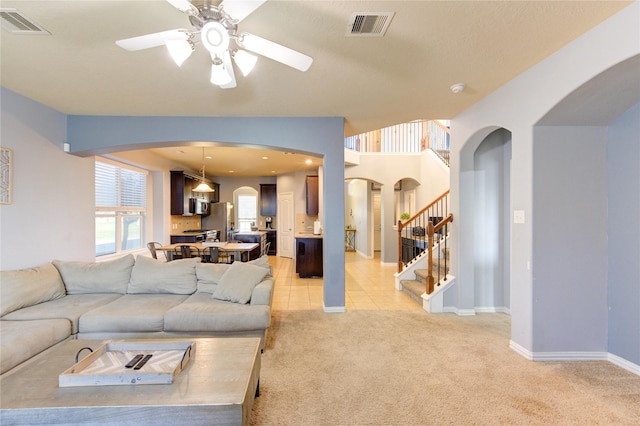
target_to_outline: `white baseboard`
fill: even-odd
[[[345,306],[338,306],[328,307],[323,304],[323,311],[326,313],[342,313],[346,312],[346,310]]]
[[[453,313],[459,316],[472,316],[476,315],[476,313],[475,309],[459,309],[455,307],[449,306],[444,306],[442,312],[445,313]]]
[[[640,376],[640,366],[616,355],[606,352],[577,351],[555,352],[532,352],[511,340],[509,346],[513,350],[525,358],[534,361],[542,362],[549,361],[607,361],[632,373]]]
[[[509,308],[505,307],[476,307],[474,308],[477,314],[478,313],[502,313],[509,314],[511,313]]]

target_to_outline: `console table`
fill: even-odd
[[[355,251],[356,249],[355,239],[356,229],[352,228],[346,228],[345,231],[345,251]]]

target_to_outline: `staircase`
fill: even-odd
[[[408,279],[400,280],[402,290],[418,303],[422,304],[423,300],[422,295],[426,293],[427,284],[429,275],[429,269],[414,269],[413,272],[416,276],[412,279]],[[450,255],[450,251],[447,247],[442,249],[443,254],[443,258],[437,258],[433,261],[432,268],[432,276],[437,277],[443,277],[441,281],[446,282],[449,269]],[[440,283],[440,279],[435,285],[436,289]]]
[[[453,216],[448,210],[448,199],[449,191],[447,191],[415,215],[405,222],[398,221],[398,271],[395,275],[396,281],[396,289],[404,291],[413,299],[422,304],[424,309],[430,312],[443,312],[443,292],[452,285],[455,278],[449,275],[450,261],[450,250],[447,246],[448,236],[448,226],[453,220]]]

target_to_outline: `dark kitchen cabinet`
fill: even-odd
[[[192,215],[189,212],[189,199],[192,195],[192,189],[194,186],[194,180],[191,178],[185,175],[183,171],[171,171],[171,198],[170,202],[171,206],[171,215]]]
[[[266,239],[267,243],[270,243],[269,248],[267,254],[271,256],[275,256],[277,252],[277,231],[275,230],[268,230],[270,231],[266,231]]]
[[[209,199],[211,203],[218,203],[220,200],[220,184],[214,182],[213,181],[211,185],[214,190],[214,192],[213,193],[209,193]]]
[[[323,242],[322,238],[296,238],[296,273],[298,273],[301,278],[307,278],[315,276],[319,277],[323,277]]]
[[[277,210],[277,201],[276,184],[260,184],[260,216],[276,216]]]
[[[318,176],[317,175],[313,176],[306,176],[306,211],[307,215],[312,216],[317,216],[319,209],[319,193]]]

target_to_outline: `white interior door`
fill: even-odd
[[[278,193],[277,198],[278,225],[277,234],[277,256],[293,258],[294,234],[294,213],[293,192],[285,192],[283,193]]]
[[[373,247],[374,251],[381,251],[381,196],[380,191],[372,191],[373,197],[372,196],[373,208]]]

